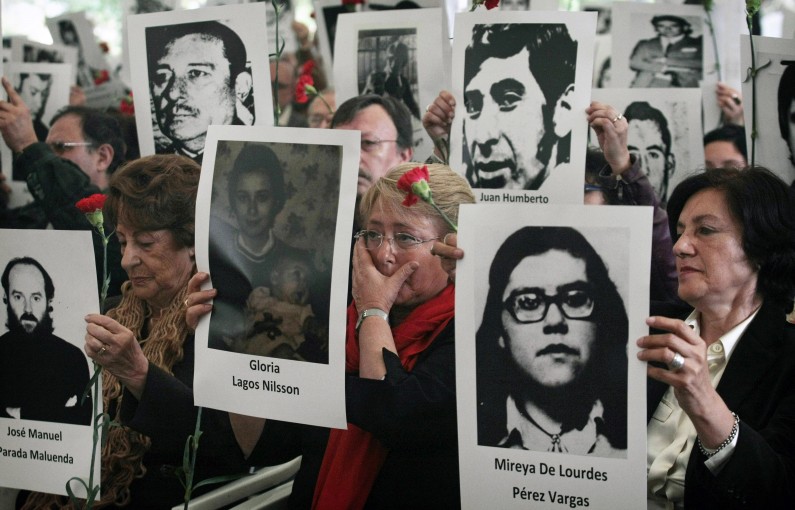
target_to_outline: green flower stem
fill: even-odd
[[[756,77],[757,71],[756,67],[755,50],[753,40],[752,18],[753,16],[750,12],[746,18],[749,31],[749,37],[751,52],[751,59],[752,113],[752,127],[750,136],[751,140],[751,158],[750,165],[752,168],[755,164],[755,156],[756,140],[758,135],[757,130],[757,114],[758,104],[756,100]]]
[[[67,481],[67,492],[75,507],[79,506],[76,498],[71,490],[70,483],[74,480],[83,485],[86,490],[85,510],[93,509],[100,487],[94,483],[94,474],[97,461],[97,448],[101,440],[101,431],[105,430],[108,414],[98,412],[101,397],[99,380],[102,368],[96,361],[92,361],[94,371],[90,382],[83,394],[83,400],[90,391],[93,392],[92,415],[94,421],[93,426],[92,447],[88,485],[81,479],[75,477]],[[101,237],[103,246],[103,276],[100,297],[100,308],[103,310],[109,287],[110,279],[108,272],[107,252],[110,236],[105,234],[101,209],[85,215]]]
[[[199,407],[198,410],[194,434],[188,437],[185,447],[184,460],[189,459],[189,466],[184,464],[185,477],[184,510],[188,510],[189,503],[191,499],[193,488],[193,483],[196,461],[200,438],[202,433],[201,428],[202,407]]]
[[[282,52],[279,43],[279,16],[280,8],[276,0],[270,0],[275,10],[275,40],[276,44],[275,61],[275,75],[273,79],[276,86],[274,93],[278,92],[279,83],[278,79],[279,73],[279,63]],[[278,126],[279,119],[281,115],[281,110],[277,97],[274,103],[274,126]]]
[[[98,416],[98,403],[100,398],[99,389],[99,377],[94,381],[93,394],[93,403],[92,401],[94,421],[92,441],[92,450],[88,486],[91,490],[87,497],[85,509],[90,510],[93,506],[96,496],[99,492],[99,486],[94,486],[94,470],[95,472],[97,446],[100,439],[100,428],[105,419],[105,415]],[[92,361],[95,373],[103,368],[95,361]]]
[[[318,92],[317,91],[314,95],[322,101],[323,103],[327,108],[329,112],[329,113],[333,115],[335,113],[333,109],[323,96],[323,95]]]
[[[453,231],[457,233],[457,227],[439,207],[435,203],[432,199],[426,200],[439,214],[453,230]]]

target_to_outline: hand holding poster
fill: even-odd
[[[587,124],[578,121],[589,101],[596,13],[526,12],[490,12],[458,14],[453,59],[453,93],[458,103],[450,140],[451,167],[464,172],[472,187],[482,191],[476,194],[480,202],[514,202],[530,204],[581,203],[584,161]]]
[[[457,360],[459,436],[462,498],[465,508],[501,507],[522,508],[532,501],[536,508],[584,507],[605,508],[639,508],[645,504],[645,366],[636,360],[633,339],[645,333],[644,319],[647,315],[651,209],[643,209],[628,218],[625,208],[578,206],[463,206],[458,240],[466,255],[459,263],[457,285]]]
[[[327,426],[344,426],[344,294],[331,293],[332,288],[343,289],[347,280],[358,152],[357,131],[211,126],[201,180],[197,221],[197,263],[199,270],[208,272],[217,294],[213,301],[213,313],[200,322],[197,329],[196,404],[254,416]]]
[[[82,349],[86,328],[83,318],[99,309],[90,232],[14,230],[4,230],[1,234],[4,241],[0,247],[0,265],[3,269],[3,290],[6,306],[0,313],[0,323],[5,331],[0,338],[0,473],[0,486],[66,495],[66,482],[74,477],[88,479],[92,454],[92,397],[82,398],[93,372]],[[83,486],[73,483],[71,487],[79,497],[85,497]],[[99,463],[95,464],[94,480],[99,480]]]

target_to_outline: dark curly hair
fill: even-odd
[[[169,230],[173,235],[178,247],[194,246],[195,229],[195,206],[201,168],[198,164],[186,157],[172,154],[164,154],[144,157],[126,164],[112,175],[103,212],[112,225],[116,225],[120,222],[137,231]]]

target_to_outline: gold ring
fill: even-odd
[[[620,114],[610,121],[614,124],[618,121],[624,118],[622,114]]]
[[[186,309],[187,308],[189,307],[189,298],[186,298],[183,303]]]
[[[98,352],[99,357],[100,356],[104,355],[104,354],[107,350],[105,345],[103,345]]]

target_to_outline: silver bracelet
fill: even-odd
[[[731,413],[734,418],[734,422],[732,428],[728,437],[712,452],[707,451],[703,445],[700,438],[697,438],[697,444],[700,451],[705,457],[710,458],[712,457],[722,450],[734,441],[738,433],[740,420],[736,413],[733,412]]]
[[[380,317],[384,320],[389,324],[389,318],[388,313],[380,309],[376,308],[370,308],[365,310],[361,313],[355,326],[357,334],[364,319],[368,317],[376,316]]]

